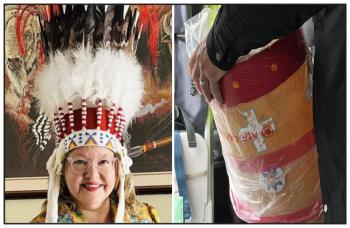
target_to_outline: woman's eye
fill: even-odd
[[[81,160],[76,160],[72,163],[74,164],[81,165],[85,164],[84,165],[88,163],[87,161]]]
[[[98,162],[100,163],[99,164],[103,165],[107,165],[111,163],[109,160],[102,160]]]

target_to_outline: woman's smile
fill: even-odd
[[[91,192],[92,192],[96,191],[102,187],[106,186],[103,184],[101,184],[93,182],[89,182],[81,184],[82,187],[87,190]]]

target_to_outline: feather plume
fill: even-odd
[[[104,28],[103,41],[103,45],[108,48],[109,47],[110,47],[112,40],[112,31],[115,15],[115,10],[116,6],[114,5],[110,5],[109,7],[108,5],[105,15]]]
[[[74,5],[73,8],[71,15],[69,20],[72,25],[69,32],[69,41],[68,48],[72,48],[73,49],[80,45],[83,41],[84,34],[85,28],[85,24],[86,14],[85,12],[84,5]]]
[[[143,90],[141,78],[137,79],[131,75],[141,75],[141,68],[134,57],[140,30],[138,19],[139,15],[137,8],[120,5],[109,5],[105,13],[105,5],[88,5],[86,12],[83,5],[66,5],[64,11],[62,5],[47,5],[46,18],[42,27],[46,45],[45,49],[48,53],[48,64],[42,72],[36,83],[37,87],[41,88],[37,95],[42,98],[40,104],[46,111],[48,116],[52,119],[57,107],[62,107],[66,112],[66,102],[71,101],[75,109],[79,107],[83,98],[88,100],[88,106],[96,106],[94,99],[105,98],[104,104],[108,104],[112,102],[120,106],[128,106],[128,102],[123,102],[125,93],[131,100],[136,89]],[[126,117],[134,112],[140,103],[141,92],[136,92],[137,102],[132,103],[136,106],[129,108],[123,107]],[[132,73],[126,77],[124,72]],[[114,51],[121,48],[122,52]],[[112,95],[112,99],[107,97]]]
[[[148,46],[149,46],[152,57],[152,63],[155,64],[158,62],[158,44],[159,32],[158,27],[159,19],[158,10],[155,5],[151,6],[146,6],[144,5],[140,7],[140,19],[139,19],[143,26],[142,28],[144,31],[149,30],[149,35]]]
[[[133,55],[125,53],[121,51],[102,49],[98,49],[93,57],[89,48],[82,47],[72,52],[66,52],[64,53],[58,52],[50,57],[50,63],[46,65],[40,74],[36,77],[36,84],[38,89],[37,94],[41,106],[51,120],[58,107],[62,107],[67,112],[67,102],[72,100],[74,108],[81,108],[81,98],[87,98],[89,107],[96,107],[96,99],[102,99],[109,102],[108,106],[113,102],[118,106],[123,108],[126,119],[126,126],[130,121],[138,110],[143,92],[142,70],[136,59]]]
[[[92,49],[94,44],[94,39],[95,29],[98,22],[96,20],[95,13],[96,9],[96,5],[89,5],[87,9],[86,16],[85,29],[85,33],[84,40],[85,46]]]
[[[50,13],[50,20],[49,20],[45,23],[46,31],[48,42],[48,46],[49,50],[53,51],[60,50],[64,50],[65,46],[64,39],[64,35],[65,21],[63,16],[63,12],[62,6],[54,5],[50,5],[48,9]]]

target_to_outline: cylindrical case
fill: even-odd
[[[312,113],[312,104],[305,94],[307,83],[307,64],[305,47],[299,30],[279,40],[261,52],[242,62],[236,64],[225,76],[220,83],[225,106],[219,107],[211,103],[213,114],[219,133],[228,174],[230,180],[231,200],[236,213],[240,218],[248,222],[261,223],[278,223],[312,222],[321,219],[322,200],[320,191],[319,174],[317,160],[318,156],[314,137]]]

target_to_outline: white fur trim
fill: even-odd
[[[120,181],[118,192],[118,203],[117,214],[115,217],[115,223],[123,223],[124,221],[125,207],[125,189],[124,191],[125,185],[125,180],[126,174],[129,174],[130,172],[130,168],[132,164],[132,160],[130,158],[127,154],[127,150],[123,147],[119,154],[120,154],[121,158],[122,168],[122,172],[121,176]]]
[[[124,188],[125,188],[124,184],[125,180],[125,173],[123,173],[121,177],[118,192],[118,204],[117,213],[115,217],[115,223],[122,223],[124,222],[125,206],[125,193]]]
[[[128,156],[127,151],[128,150],[124,147],[122,147],[119,153],[121,155],[121,159],[123,171],[125,175],[129,174],[131,173],[130,168],[133,164],[133,163],[132,159]]]
[[[57,223],[58,215],[58,198],[59,194],[61,177],[62,173],[62,160],[63,162],[65,152],[64,151],[63,141],[62,141],[50,157],[47,163],[47,168],[49,175],[48,193],[47,204],[46,218],[45,222],[48,223]]]

